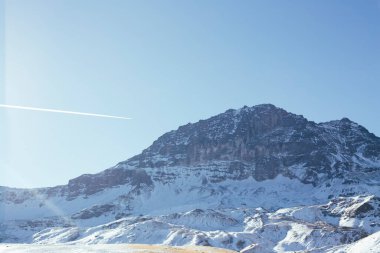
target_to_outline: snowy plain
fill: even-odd
[[[163,246],[157,245],[142,245],[137,244],[133,245],[127,244],[108,244],[86,245],[40,245],[12,244],[0,244],[0,252],[3,253],[233,253],[234,251],[223,249],[214,248],[208,247],[197,246],[177,247]]]

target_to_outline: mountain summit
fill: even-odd
[[[342,244],[351,243],[380,230],[380,192],[380,139],[356,123],[346,118],[323,123],[316,123],[269,104],[264,104],[225,112],[205,120],[182,126],[161,136],[149,147],[141,153],[98,174],[85,174],[71,180],[67,185],[29,190],[25,189],[0,188],[0,242],[53,243],[141,243],[183,245],[207,245],[251,252],[267,252],[326,249]]]
[[[150,167],[193,166],[215,162],[233,162],[241,167],[250,166],[248,173],[258,180],[272,179],[279,174],[290,177],[298,177],[302,182],[317,184],[321,178],[342,177],[344,171],[354,171],[357,164],[361,163],[361,167],[371,167],[372,161],[380,161],[380,138],[370,133],[363,127],[345,118],[341,120],[318,124],[307,120],[304,117],[287,112],[270,104],[265,104],[252,107],[246,107],[236,110],[228,110],[224,113],[196,123],[182,126],[175,131],[168,132],[159,138],[148,148],[139,155],[129,160],[124,164],[132,164],[142,168]],[[300,165],[304,169],[300,175],[299,171]]]

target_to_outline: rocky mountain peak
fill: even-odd
[[[377,161],[366,165],[371,166],[380,161],[380,139],[369,132],[363,127],[347,118],[318,124],[307,120],[303,116],[290,113],[271,104],[264,104],[251,107],[245,106],[239,109],[230,109],[214,117],[185,125],[163,135],[139,155],[132,158],[123,163],[142,168],[154,168],[180,166],[197,166],[221,162],[233,163],[235,168],[236,164],[249,170],[244,176],[252,175],[257,180],[271,179],[280,174],[290,177],[298,177],[303,182],[313,184],[326,178],[343,175],[342,171],[356,169],[358,163],[364,164],[366,160]]]
[[[199,180],[206,186],[209,182],[221,182],[227,180],[244,180],[251,177],[258,181],[273,179],[280,175],[292,179],[296,178],[303,183],[316,185],[329,184],[335,179],[340,179],[346,182],[360,182],[369,181],[380,176],[378,172],[380,168],[380,139],[358,124],[346,118],[317,124],[306,119],[302,116],[293,114],[269,104],[250,107],[245,106],[236,110],[231,109],[213,117],[184,125],[159,137],[152,145],[140,154],[105,171],[94,175],[85,175],[72,179],[66,187],[49,189],[49,194],[67,194],[69,199],[73,199],[81,195],[91,195],[103,190],[120,185],[130,184],[136,192],[153,187],[153,181],[157,180],[163,183],[168,183],[183,175],[177,173],[178,167],[182,171],[186,168],[192,171],[197,170],[210,175]],[[154,177],[147,175],[147,170],[155,171]]]
[[[380,139],[358,124],[346,118],[318,124],[269,104],[245,107],[236,110],[231,109],[208,119],[185,125],[163,135],[139,155],[97,174],[86,174],[70,180],[67,185],[29,190],[0,187],[0,242],[67,243],[150,243],[178,245],[197,244],[222,247],[247,252],[266,252],[287,249],[300,252],[332,248],[341,243],[350,243],[379,230],[380,187]]]
[[[156,140],[150,147],[143,151],[141,155],[133,158],[133,160],[138,160],[142,163],[141,166],[158,166],[169,165],[164,161],[169,159],[171,164],[188,164],[200,162],[211,159],[230,159],[231,152],[226,152],[229,145],[232,150],[237,146],[250,145],[262,137],[280,129],[304,129],[306,125],[311,123],[301,116],[290,113],[282,109],[270,104],[264,104],[251,107],[245,106],[237,110],[231,109],[225,112],[205,120],[201,120],[192,124],[190,123],[179,127],[177,130],[168,132]],[[144,160],[149,163],[144,165]]]

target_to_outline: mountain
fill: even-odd
[[[205,120],[185,125],[163,135],[140,154],[118,164],[98,174],[86,174],[70,180],[67,185],[48,188],[26,189],[0,188],[0,242],[15,243],[137,243],[179,245],[199,245],[220,247],[247,252],[292,252],[297,251],[324,252],[353,243],[380,230],[380,139],[358,124],[346,118],[323,123],[316,123],[269,104],[264,104],[225,112]]]

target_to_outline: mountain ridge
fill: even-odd
[[[188,123],[184,125],[179,126],[176,130],[172,130],[162,135],[153,142],[148,148],[144,149],[141,153],[130,158],[122,162],[119,162],[116,166],[121,164],[128,163],[128,161],[134,161],[138,159],[143,155],[149,151],[154,145],[160,142],[160,139],[164,138],[168,135],[171,135],[190,126],[196,127],[196,125],[228,114],[233,115],[237,115],[241,112],[248,112],[258,108],[266,110],[274,110],[285,113],[292,116],[306,121],[306,122],[316,126],[321,126],[325,127],[334,126],[347,126],[347,124],[357,127],[361,129],[361,131],[365,132],[380,143],[380,138],[373,133],[369,132],[366,128],[355,122],[346,117],[339,120],[331,120],[329,121],[316,123],[316,122],[308,120],[301,115],[290,113],[283,109],[275,106],[272,104],[267,103],[265,104],[260,104],[252,107],[244,106],[239,109],[229,109],[224,112],[214,116],[207,119],[200,120],[194,123]],[[32,188],[27,188],[19,187],[15,188],[11,186],[0,186],[1,188],[6,189],[31,189],[52,188],[64,186],[68,184],[69,183],[60,185],[53,186]],[[90,175],[94,175],[104,172],[102,171],[94,173],[86,173],[78,177]],[[109,167],[114,168],[115,166]],[[152,166],[152,164],[149,165]]]
[[[265,104],[236,110],[231,109],[208,119],[182,126],[159,137],[152,145],[135,156],[99,173],[82,175],[70,180],[67,185],[34,189],[0,188],[0,242],[57,243],[143,243],[178,245],[208,245],[238,250],[248,247],[245,252],[264,252],[263,248],[270,248],[274,252],[281,252],[280,248],[292,250],[315,250],[322,247],[329,248],[342,244],[354,242],[380,229],[380,214],[377,210],[380,205],[380,139],[358,124],[346,118],[329,122],[317,123],[269,104]],[[293,237],[291,233],[301,233],[301,237]],[[323,241],[324,235],[331,239],[327,242]],[[149,226],[156,230],[149,231]]]

